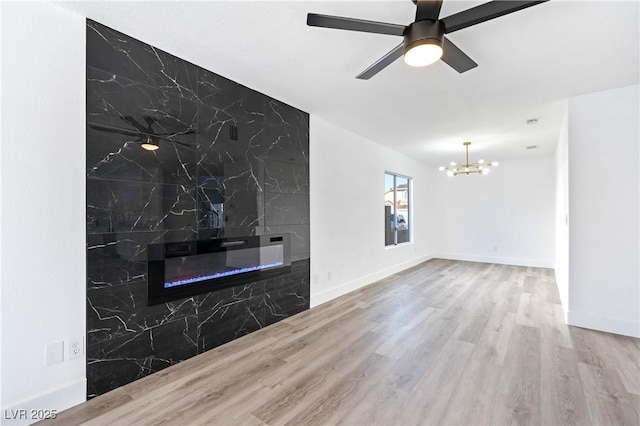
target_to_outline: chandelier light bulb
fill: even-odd
[[[465,162],[461,164],[454,161],[449,162],[450,166],[444,166],[439,168],[440,171],[446,171],[448,176],[457,176],[462,175],[469,176],[473,174],[477,174],[484,175],[489,173],[490,169],[494,166],[498,166],[499,162],[485,162],[485,160],[481,159],[475,162],[471,161],[469,157],[469,147],[472,143],[468,141],[463,143],[466,151],[466,158]]]
[[[497,167],[499,164],[499,162],[495,161],[497,162],[492,162],[491,164],[493,165],[491,166]]]

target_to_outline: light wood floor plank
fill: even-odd
[[[393,371],[397,378],[397,386],[401,389],[411,394],[415,387],[422,377],[430,368],[432,364],[437,358],[447,343],[451,340],[454,333],[459,324],[449,321],[436,320],[429,328],[423,331],[422,338],[415,340],[416,344],[401,357],[397,362]]]
[[[525,293],[523,292],[520,297],[520,301],[516,315],[516,323],[520,325],[535,327],[540,327],[541,323],[541,313],[542,305],[541,298],[538,294],[532,293]]]
[[[60,413],[57,418],[40,422],[46,425],[243,425],[266,426],[287,424],[306,425],[418,425],[428,424],[487,425],[519,424],[542,425],[640,425],[640,340],[567,326],[551,269],[433,259],[197,356]]]
[[[370,388],[375,387],[392,364],[392,360],[383,356],[374,353],[368,357],[350,374],[345,376],[323,394],[317,396],[312,403],[286,423],[292,425],[326,425],[334,424],[343,416],[345,412],[351,410],[361,402]]]
[[[409,394],[398,387],[398,376],[391,374],[385,374],[383,378],[376,386],[372,386],[365,394],[360,403],[348,410],[342,413],[342,417],[337,420],[335,424],[348,425],[397,425],[398,413],[401,409]]]
[[[632,425],[640,423],[640,414],[639,407],[634,404],[634,399],[627,394],[621,381],[616,371],[612,369],[581,363],[578,363],[578,368],[580,377],[588,402],[587,406],[592,424],[613,425]]]
[[[544,301],[540,306],[541,312],[541,317],[542,339],[549,344],[557,345],[569,348],[573,348],[569,327],[564,322],[564,315],[562,307],[560,304],[555,304]]]
[[[515,314],[511,312],[506,312],[501,309],[496,308],[494,311],[476,345],[473,355],[474,359],[499,366],[503,366],[512,332],[515,324]]]
[[[469,311],[466,320],[462,322],[455,337],[459,340],[474,344],[478,342],[486,327],[493,310],[494,310],[496,305],[495,302],[481,298],[476,303],[469,307]]]
[[[383,344],[376,349],[375,353],[394,359],[398,359],[413,346],[407,343],[410,338],[417,343],[422,340],[416,336],[414,329],[418,328],[419,332],[427,328],[433,326],[440,313],[440,310],[428,307],[421,310],[409,323],[404,326],[400,327],[396,333],[390,333],[391,337],[385,340]]]
[[[468,364],[453,394],[439,423],[445,425],[485,425],[490,424],[496,395],[499,387],[502,369],[494,364],[478,361],[473,359]]]
[[[274,400],[268,400],[251,413],[256,417],[269,424],[282,424],[286,423],[315,402],[315,395],[321,395],[326,392],[338,381],[358,368],[368,357],[379,343],[381,337],[373,332],[369,332],[339,353],[335,355],[322,365],[315,365],[314,369],[304,370],[300,374],[288,377],[274,387],[278,390]]]
[[[398,419],[398,424],[438,424],[444,414],[450,399],[451,399],[463,374],[464,368],[467,364],[473,351],[474,345],[469,343],[451,339],[435,361],[429,367],[428,371],[418,382],[408,398],[404,403]]]
[[[640,339],[636,339],[629,337],[611,334],[604,335],[608,343],[610,350],[610,354],[613,358],[613,364],[618,372],[627,392],[640,396],[640,348],[634,345]]]
[[[492,424],[540,425],[541,396],[540,375],[540,329],[516,324],[511,337],[499,388],[492,417]]]
[[[543,339],[542,343],[540,371],[541,383],[541,424],[581,425],[590,423],[587,411],[585,398],[577,366],[577,357],[574,351],[565,347],[554,345],[548,345]]]

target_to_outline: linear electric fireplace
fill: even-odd
[[[192,296],[251,281],[264,279],[290,271],[291,260],[288,234],[276,235],[218,239],[172,243],[154,244],[148,246],[148,304],[153,305]]]

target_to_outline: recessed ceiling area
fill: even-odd
[[[306,1],[98,2],[55,2],[60,5],[238,82],[286,102],[364,137],[434,166],[446,163],[462,152],[462,142],[472,140],[474,155],[500,160],[553,156],[568,97],[640,83],[639,1],[570,1],[554,0],[452,33],[448,37],[477,63],[478,67],[461,75],[441,61],[424,68],[412,68],[399,59],[370,80],[359,80],[354,77],[402,41],[400,37],[306,26],[306,13],[334,15],[407,25],[415,19],[415,5],[409,0],[389,1]],[[445,17],[485,2],[444,0],[440,16]],[[527,120],[535,117],[539,122],[527,126]],[[528,145],[537,145],[536,150],[526,150]]]

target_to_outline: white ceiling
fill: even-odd
[[[335,30],[306,26],[306,14],[310,12],[405,24],[414,21],[415,7],[410,0],[378,1],[236,1],[189,2],[109,1],[55,2],[62,6],[283,101],[365,137],[432,165],[444,164],[452,160],[463,160],[463,141],[471,140],[471,159],[503,160],[553,155],[561,124],[566,100],[572,96],[635,84],[640,80],[639,1],[579,1],[555,0],[452,33],[448,37],[478,63],[479,67],[460,75],[442,62],[423,68],[410,68],[401,59],[368,81],[354,79],[356,75],[402,41],[400,37]],[[441,18],[486,1],[444,0]],[[529,118],[538,118],[538,125],[525,125]],[[525,150],[526,145],[538,145],[536,150]]]

